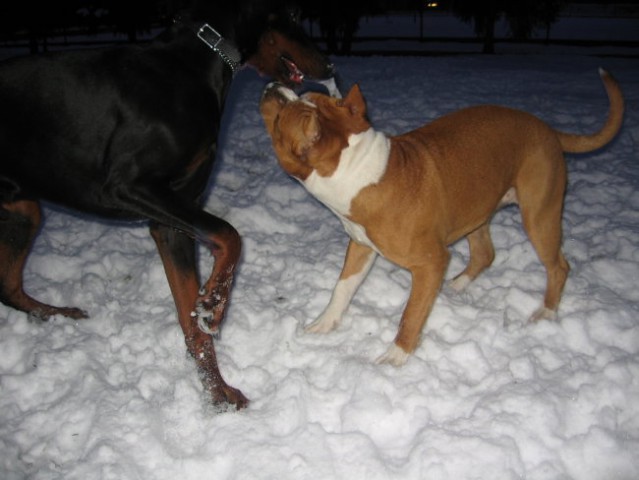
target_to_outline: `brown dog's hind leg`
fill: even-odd
[[[566,181],[565,165],[562,158],[554,159],[560,167],[551,169],[543,181],[539,181],[529,189],[522,186],[518,191],[521,213],[524,227],[533,246],[547,273],[547,283],[544,304],[530,317],[530,321],[537,321],[543,319],[555,320],[563,289],[569,272],[569,266],[561,250],[563,200]],[[543,169],[543,163],[538,161],[539,170]]]
[[[87,313],[77,308],[51,306],[40,302],[27,295],[23,289],[23,271],[27,258],[40,224],[41,218],[41,211],[37,201],[25,200],[20,200],[2,204],[0,220],[0,301],[16,309],[23,311],[36,318],[45,320],[54,315],[61,315],[76,319],[87,318]]]
[[[179,322],[184,334],[187,347],[195,361],[205,389],[210,396],[214,404],[229,403],[235,405],[237,409],[247,406],[248,400],[240,391],[228,385],[223,379],[218,366],[212,336],[199,329],[197,317],[191,314],[198,298],[199,283],[197,277],[194,240],[184,234],[169,227],[153,224],[151,228],[151,233],[162,259],[169,284],[177,309]]]
[[[548,218],[543,221],[557,228],[541,228],[537,225],[527,229],[531,242],[534,246],[540,259],[546,270],[547,276],[547,283],[543,306],[535,311],[529,320],[533,322],[545,319],[554,321],[557,317],[557,310],[569,271],[569,265],[560,249],[561,237],[561,213],[554,215],[548,214]]]
[[[489,230],[489,222],[467,235],[470,251],[470,257],[469,262],[465,270],[453,279],[450,283],[450,287],[457,292],[463,291],[480,273],[491,265],[494,259],[495,253]]]
[[[377,363],[388,363],[395,366],[401,366],[406,362],[409,356],[418,346],[423,328],[427,320],[440,288],[449,259],[449,252],[444,245],[435,244],[421,247],[428,252],[427,264],[409,267],[412,277],[412,285],[409,298],[401,319],[399,329],[394,341],[386,353],[377,359]]]

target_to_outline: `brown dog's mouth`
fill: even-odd
[[[288,72],[288,80],[293,83],[298,85],[302,83],[305,77],[305,75],[300,69],[295,62],[283,55],[280,58],[280,59]]]

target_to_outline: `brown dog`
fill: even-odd
[[[457,111],[409,133],[391,138],[373,129],[366,117],[365,102],[357,85],[341,100],[315,93],[298,98],[291,90],[274,83],[265,90],[260,107],[281,166],[338,216],[351,238],[342,271],[329,304],[320,317],[306,329],[312,332],[328,332],[338,324],[352,297],[370,269],[376,254],[381,254],[396,264],[409,270],[412,276],[412,288],[394,343],[378,361],[395,365],[402,365],[418,345],[420,335],[443,279],[449,258],[447,246],[466,235],[470,246],[470,260],[465,270],[452,281],[452,287],[460,291],[493,261],[494,251],[489,232],[489,222],[495,210],[507,203],[518,202],[527,234],[547,272],[547,286],[543,306],[532,315],[531,320],[555,317],[569,267],[561,251],[561,220],[567,173],[562,152],[582,153],[597,149],[608,143],[620,129],[623,113],[623,98],[618,85],[610,75],[600,70],[611,105],[608,119],[600,131],[592,135],[574,135],[558,132],[528,113],[498,106],[480,106]]]

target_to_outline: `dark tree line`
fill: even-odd
[[[502,17],[506,19],[510,27],[512,37],[521,40],[529,38],[535,28],[545,27],[547,39],[551,27],[568,0],[439,0],[439,9],[449,10],[464,21],[473,22],[476,34],[483,42],[483,52],[494,53],[495,31],[496,24]],[[313,4],[304,4],[303,9],[306,16],[318,22],[322,36],[326,39],[328,53],[348,54],[354,37],[359,27],[359,23],[362,17],[386,13],[392,10],[406,10],[419,12],[426,7],[426,0],[324,0]]]
[[[451,0],[452,11],[464,21],[472,21],[477,35],[483,40],[483,53],[494,53],[495,33],[495,25],[502,18],[506,19],[510,27],[512,37],[519,40],[529,38],[535,28],[542,27],[546,29],[546,38],[548,38],[551,25],[555,22],[560,11],[567,4],[566,0]]]
[[[173,15],[187,3],[183,0],[61,0],[45,2],[29,0],[18,0],[16,1],[5,1],[0,4],[0,39],[15,38],[23,38],[28,39],[32,53],[46,48],[47,39],[54,36],[62,36],[72,33],[94,34],[104,30],[125,34],[129,41],[134,42],[138,40],[138,35],[149,31],[153,25],[167,22]]]
[[[125,34],[129,41],[136,42],[139,34],[149,31],[153,25],[168,24],[173,15],[188,5],[189,0],[62,0],[46,2],[27,0],[5,1],[0,4],[0,39],[20,37],[28,40],[33,52],[46,48],[47,38],[64,35],[71,32],[91,34],[106,30]],[[548,31],[567,0],[440,0],[440,8],[449,9],[463,20],[473,23],[477,35],[484,41],[484,52],[494,52],[495,26],[502,17],[508,21],[513,38],[527,39],[535,28],[544,27]],[[362,17],[383,14],[393,10],[408,10],[418,12],[425,8],[426,0],[321,0],[317,2],[298,2],[303,17],[316,21],[320,28],[320,34],[325,40],[329,53],[348,54]],[[234,1],[230,0],[210,0],[215,1]]]
[[[359,22],[362,17],[385,13],[393,3],[386,0],[321,0],[317,2],[307,2],[302,6],[303,16],[317,22],[319,26],[321,35],[325,38],[328,54],[349,54],[354,36],[359,28]]]

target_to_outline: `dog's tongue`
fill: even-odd
[[[300,84],[304,81],[304,74],[293,61],[283,56],[282,55],[281,59],[289,71],[289,78],[293,83]]]

